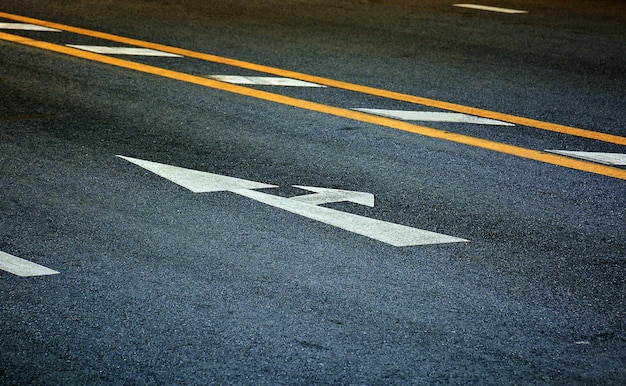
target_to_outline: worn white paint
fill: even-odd
[[[301,87],[327,87],[322,85],[290,78],[280,77],[249,76],[230,75],[209,75],[208,78],[228,83],[244,85],[259,85],[278,86]]]
[[[91,52],[108,55],[122,55],[145,56],[170,57],[183,57],[180,55],[145,48],[127,47],[94,46],[86,45],[75,45],[69,44],[66,46]]]
[[[58,274],[59,272],[21,258],[9,254],[4,252],[0,251],[0,269],[22,277],[36,276],[40,276]]]
[[[397,119],[409,121],[440,122],[463,123],[486,125],[515,126],[511,123],[485,118],[478,117],[461,113],[441,112],[417,111],[396,110],[386,109],[356,108],[355,110],[376,115]]]

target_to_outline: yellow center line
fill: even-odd
[[[220,90],[322,113],[387,127],[422,135],[468,145],[560,166],[626,180],[626,170],[621,169],[520,147],[418,125],[380,116],[299,99],[206,78],[108,56],[82,50],[74,48],[0,32],[0,40],[12,42],[115,66]]]
[[[488,118],[549,131],[621,145],[626,145],[626,137],[566,126],[468,106],[390,91],[292,71],[218,56],[160,44],[105,33],[32,18],[23,16],[0,12],[0,17],[26,23],[35,24],[64,31],[121,43],[140,47],[153,49],[198,59],[270,74],[278,76],[287,77],[370,95],[457,112]]]

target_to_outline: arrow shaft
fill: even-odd
[[[236,189],[231,192],[280,209],[342,229],[398,247],[458,242],[467,242],[467,240],[437,233],[379,220],[318,206],[248,189]]]
[[[319,193],[309,194],[288,198],[293,201],[297,201],[311,205],[319,205],[329,203],[346,201],[350,201],[350,196],[342,192],[333,192],[329,193]]]

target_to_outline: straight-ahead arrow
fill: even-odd
[[[209,192],[228,191],[289,212],[333,226],[398,247],[433,244],[464,242],[468,240],[357,215],[319,206],[321,204],[342,201],[349,201],[369,206],[374,206],[374,196],[369,193],[305,186],[294,186],[302,189],[314,192],[314,194],[287,198],[260,192],[253,189],[272,188],[277,186],[268,184],[256,182],[164,164],[122,156],[118,156],[194,192]]]

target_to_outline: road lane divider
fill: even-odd
[[[432,128],[381,116],[295,98],[207,78],[108,56],[71,47],[0,32],[0,40],[6,41],[59,53],[132,70],[220,90],[290,106],[345,118],[413,133],[421,135],[485,149],[546,163],[621,179],[626,180],[626,171],[618,168],[593,163],[556,154],[539,151],[479,138]]]
[[[95,46],[85,45],[72,45],[68,44],[67,46],[92,52],[109,55],[120,55],[143,56],[175,57],[179,58],[183,56],[180,55],[146,48],[126,47]]]
[[[410,121],[443,122],[464,123],[484,125],[509,126],[515,126],[509,123],[460,113],[442,112],[418,111],[393,110],[385,109],[359,108],[354,109],[355,110],[396,119]]]
[[[621,166],[626,166],[626,154],[622,153],[593,152],[583,151],[576,151],[558,150],[546,150],[547,152],[564,155],[600,163],[608,165]]]
[[[0,18],[41,26],[110,41],[146,48],[201,60],[283,77],[296,79],[312,83],[385,98],[486,118],[534,128],[626,146],[626,137],[567,126],[478,108],[422,97],[326,78],[244,61],[219,56],[140,40],[62,24],[8,13],[0,12]]]
[[[454,4],[454,6],[459,7],[472,9],[476,10],[480,10],[494,12],[510,14],[525,14],[529,11],[513,9],[499,7],[489,6],[474,4]]]
[[[25,23],[12,23],[0,22],[0,29],[18,30],[27,31],[53,32],[63,32],[60,30],[46,27],[38,25]]]
[[[243,76],[234,75],[208,75],[205,77],[229,83],[244,85],[276,86],[283,87],[299,87],[322,88],[327,87],[325,86],[290,78],[280,77]]]

